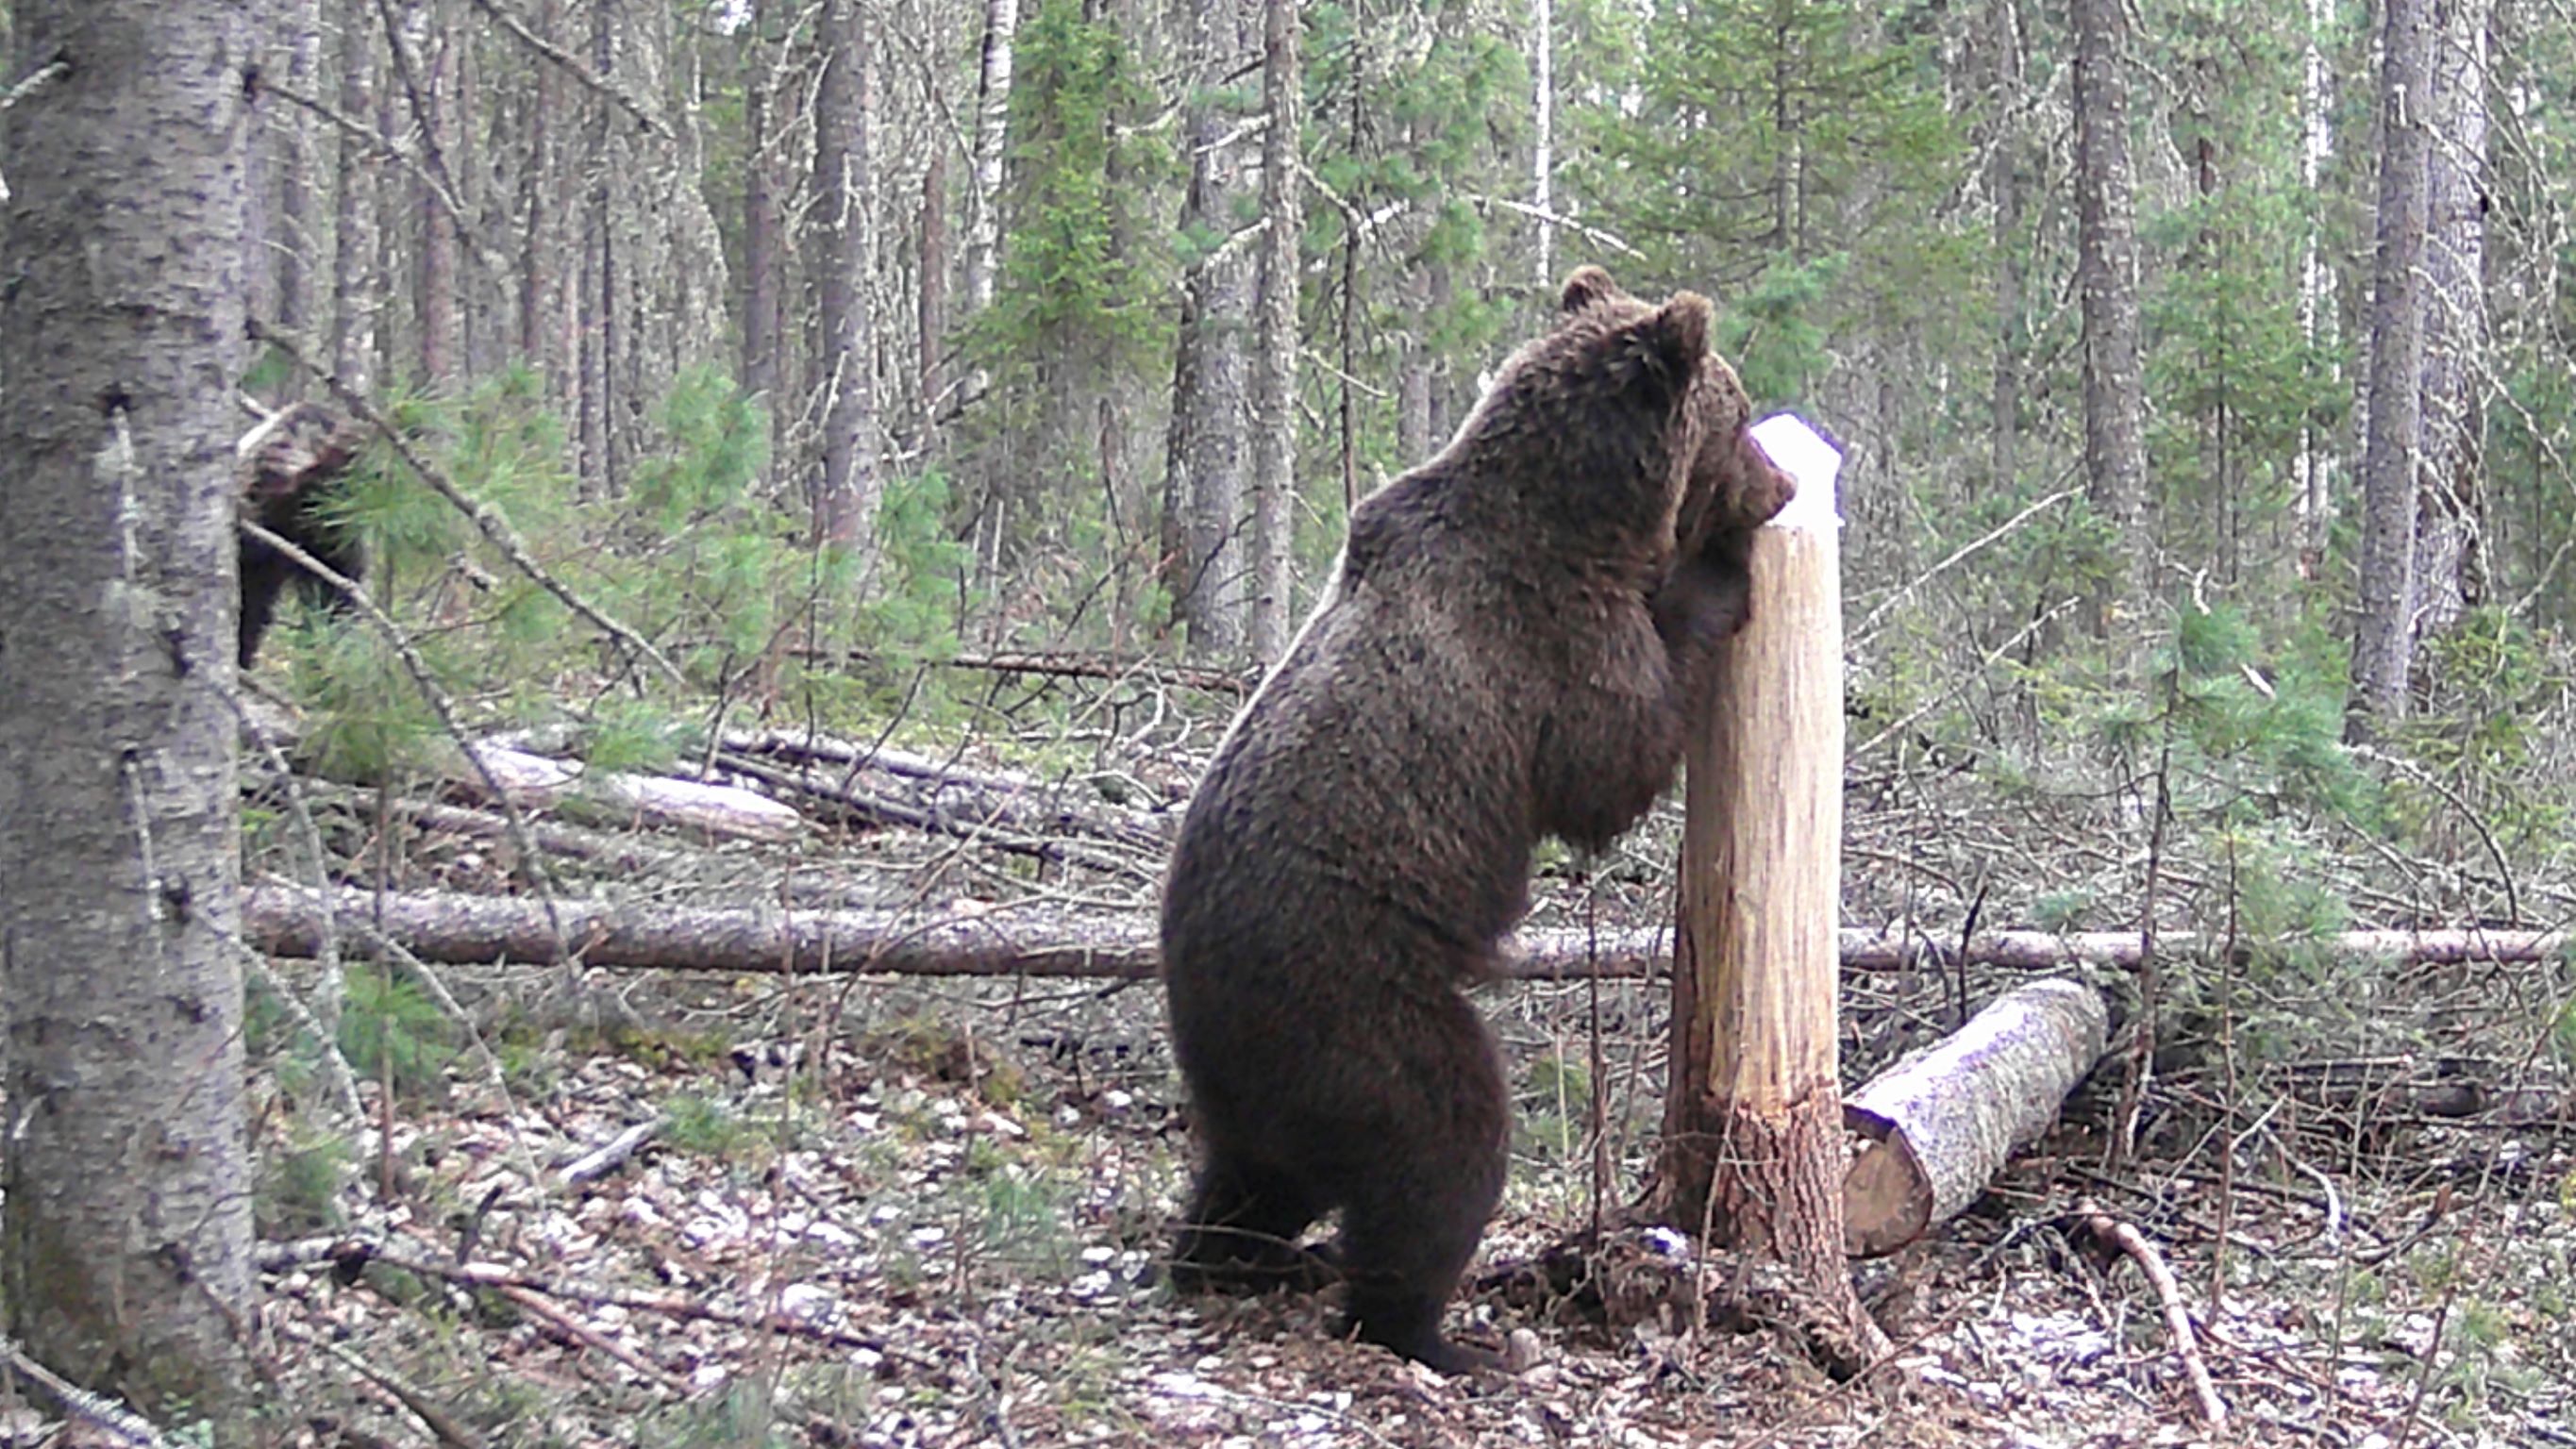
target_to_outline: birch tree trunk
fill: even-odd
[[[2450,627],[2483,596],[2482,377],[2486,355],[2485,202],[2487,182],[2489,0],[2448,0],[2442,10],[2431,84],[2432,133],[2428,138],[2426,273],[2418,523],[2413,560],[2418,596],[2411,627],[2418,642]]]
[[[1533,21],[1534,89],[1533,199],[1537,235],[1535,284],[1542,296],[1549,295],[1555,283],[1552,212],[1552,180],[1554,164],[1554,61],[1552,0],[1535,0]]]
[[[2143,394],[2137,271],[2123,66],[2127,34],[2123,0],[2073,0],[2078,246],[2077,276],[2082,308],[2084,449],[2089,499],[2113,531],[2115,559],[2095,585],[2090,617],[2097,637],[2115,640],[2119,610],[2142,606],[2147,594],[2150,544],[2142,525],[2145,466],[2142,436]]]
[[[2422,277],[2426,258],[2427,106],[2432,69],[2430,0],[2385,0],[2380,106],[2382,127],[2366,434],[2361,471],[2363,535],[2353,673],[2355,695],[2348,729],[2357,736],[2367,735],[2372,720],[2396,720],[2405,714],[2412,665],[2417,478],[2424,329]]]
[[[822,334],[823,464],[814,499],[815,533],[820,542],[851,546],[873,529],[877,498],[875,467],[874,337],[870,307],[874,244],[869,182],[869,123],[872,104],[867,34],[859,0],[825,0],[818,21],[824,71],[816,106],[816,216],[822,237],[819,294]]]
[[[371,391],[380,292],[374,281],[378,248],[375,226],[379,164],[364,138],[343,130],[339,138],[334,230],[332,366],[337,375],[358,391]],[[356,6],[343,6],[339,14],[339,108],[344,116],[363,126],[375,115],[375,25],[371,16]]]
[[[969,236],[965,261],[965,282],[969,312],[979,315],[992,304],[1000,237],[1000,197],[1013,67],[1013,47],[1018,18],[1018,0],[985,0],[985,20],[978,93]]]
[[[219,1444],[246,1443],[252,1229],[238,944],[237,724],[227,702],[235,683],[234,390],[246,360],[246,177],[255,26],[247,7],[208,0],[19,0],[12,8],[19,55],[78,57],[57,79],[19,95],[8,113],[10,285],[0,311],[0,789],[0,1000],[7,1010],[6,1095],[11,1107],[0,1259],[10,1336],[45,1364],[156,1417],[209,1419]]]
[[[1296,168],[1301,111],[1298,16],[1292,0],[1264,0],[1263,85],[1266,121],[1262,151],[1262,233],[1259,239],[1255,308],[1257,332],[1251,379],[1252,443],[1249,644],[1255,658],[1266,665],[1285,653],[1291,634],[1296,438],[1295,397],[1299,284],[1298,260],[1302,221]]]
[[[2325,260],[2323,208],[2314,204],[2331,151],[2333,131],[2331,80],[2321,40],[2333,23],[2332,0],[2308,0],[2308,31],[2303,45],[2301,187],[2310,202],[2303,236],[2298,320],[2302,339],[2311,357],[2324,356],[2334,335],[2333,275]],[[2303,423],[2295,472],[2296,492],[2291,506],[2297,529],[2298,575],[2314,581],[2323,570],[2333,512],[2332,481],[2335,450],[2329,436],[2312,420]]]

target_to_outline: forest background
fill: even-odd
[[[2181,1051],[2156,1067],[2184,1103],[2146,1144],[2193,1163],[2214,1120],[2251,1138],[2321,1065],[2464,1060],[2491,1085],[2576,1063],[2565,961],[2405,973],[2314,947],[2335,927],[2552,927],[2575,913],[2569,555],[2576,547],[2576,25],[2558,0],[1655,4],[1067,0],[261,0],[249,176],[253,400],[372,398],[403,441],[372,446],[343,504],[407,650],[360,623],[281,632],[256,675],[302,707],[299,764],[367,792],[318,793],[325,833],[261,803],[248,814],[246,876],[512,890],[635,885],[637,853],[543,866],[442,842],[396,860],[393,799],[455,769],[454,731],[580,757],[595,771],[747,772],[731,730],[754,721],[1018,768],[1165,821],[1226,718],[1318,591],[1354,500],[1440,446],[1576,264],[1601,262],[1635,293],[1703,290],[1756,402],[1810,417],[1841,441],[1851,736],[1846,920],[1928,940],[2004,925],[2146,932],[2140,999]],[[337,1224],[350,1200],[392,1203],[405,1040],[449,1037],[457,1008],[364,972],[310,1024],[253,982],[266,1101],[330,1116],[310,1063],[344,1055],[380,1095],[319,1145],[264,1114],[263,1237]],[[1109,854],[1026,849],[962,884],[851,812],[885,871],[803,893],[797,859],[728,877],[716,852],[648,888],[661,899],[734,900],[955,906],[1026,891],[1140,918],[1158,865],[1151,829]],[[1542,924],[1669,921],[1670,817],[1604,861],[1543,860]],[[1966,971],[1870,982],[1846,1060],[1871,1065],[1970,1009]],[[1600,1058],[1559,1036],[1521,1105],[1553,1098],[1554,1164],[1607,1163]],[[519,559],[424,479],[509,519]],[[2539,1396],[2461,1372],[2445,1403]],[[1115,1193],[1124,1232],[1171,1151]],[[19,53],[12,106],[60,63]],[[675,1142],[716,1119],[674,1107],[658,1121]],[[2156,932],[2227,949],[2154,955]],[[966,1092],[991,1091],[967,1030]]]

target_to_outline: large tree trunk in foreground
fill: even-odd
[[[11,1113],[0,1259],[11,1336],[47,1365],[152,1415],[211,1419],[219,1442],[241,1442],[249,1362],[251,1178],[244,1114],[243,999],[235,939],[239,879],[235,688],[234,394],[245,362],[245,172],[254,35],[247,8],[204,0],[22,0],[12,8],[19,55],[73,58],[60,76],[18,96],[7,117],[10,282],[0,328],[0,781],[0,999],[8,1014],[6,1094]]]
[[[2366,432],[2361,472],[2363,531],[2358,622],[2354,644],[2352,733],[2367,734],[2371,720],[2396,720],[2405,713],[2412,667],[2417,480],[2423,341],[2422,273],[2425,261],[2430,29],[2428,0],[2386,0],[2381,105],[2384,133],[2380,170]]]

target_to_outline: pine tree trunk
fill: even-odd
[[[560,163],[564,80],[557,66],[542,62],[535,65],[521,198],[523,242],[518,281],[518,346],[524,358],[547,378],[549,394],[559,394],[566,381],[563,375],[561,258],[563,172]],[[553,43],[562,36],[562,0],[541,0],[533,22],[533,32]]]
[[[2016,0],[1992,0],[1988,15],[1995,129],[1989,145],[1987,185],[1994,204],[1995,274],[1997,325],[1991,395],[1991,471],[1996,489],[2011,490],[2018,471],[2018,418],[2020,409],[2024,250],[2019,173],[2023,71]]]
[[[2419,605],[2412,625],[2417,641],[2448,629],[2483,596],[2483,499],[2481,480],[2484,422],[2477,380],[2484,370],[2487,324],[2485,263],[2488,117],[2486,98],[2490,4],[2485,0],[2451,0],[2444,8],[2433,68],[2427,195],[2427,241],[2418,528],[2414,554]]]
[[[375,225],[379,181],[378,162],[363,138],[343,131],[339,140],[335,210],[332,365],[337,376],[362,393],[372,388],[379,290],[375,284],[378,243]],[[376,115],[374,22],[371,14],[349,5],[339,12],[339,110],[359,125]]]
[[[874,364],[875,350],[868,285],[874,268],[868,132],[872,105],[867,35],[859,0],[823,0],[819,33],[825,70],[817,96],[816,217],[822,233],[820,293],[823,385],[823,464],[814,499],[815,537],[828,544],[853,545],[873,529],[876,505]]]
[[[753,0],[746,39],[747,147],[744,228],[744,295],[742,384],[745,391],[765,398],[774,415],[783,413],[779,368],[782,263],[779,232],[782,225],[777,192],[777,140],[770,81],[776,55],[773,12],[783,0]]]
[[[604,98],[590,96],[590,131],[584,168],[587,189],[578,309],[578,405],[579,481],[584,498],[612,496],[618,491],[616,447],[610,393],[614,381],[616,288],[610,153],[611,106]],[[590,43],[594,74],[613,76],[615,55],[614,0],[591,0]]]
[[[1200,659],[1229,660],[1240,656],[1244,639],[1244,574],[1248,545],[1244,528],[1245,343],[1251,320],[1248,256],[1242,245],[1222,245],[1240,213],[1246,169],[1243,143],[1226,140],[1234,121],[1218,104],[1224,81],[1249,54],[1249,12],[1244,0],[1197,0],[1193,7],[1194,78],[1184,116],[1192,167],[1180,223],[1181,232],[1217,249],[1193,263],[1184,279],[1166,472],[1164,554],[1174,621],[1185,626],[1189,652]]]
[[[311,331],[315,318],[312,259],[316,234],[312,179],[317,170],[312,117],[300,106],[282,103],[271,108],[271,123],[285,129],[282,172],[279,178],[276,238],[277,292],[274,317],[281,326],[299,334]],[[299,95],[314,95],[320,71],[320,0],[295,0],[287,15],[288,83]]]
[[[1295,405],[1301,216],[1297,166],[1301,111],[1298,16],[1292,0],[1264,0],[1263,82],[1266,122],[1263,142],[1261,192],[1264,230],[1259,240],[1255,302],[1256,336],[1251,380],[1252,500],[1248,641],[1254,657],[1267,665],[1284,655],[1291,636],[1297,418]]]
[[[2428,0],[2386,0],[2381,86],[2382,138],[2371,327],[2368,420],[2361,471],[2363,539],[2353,671],[2355,711],[2348,724],[2355,735],[2366,734],[2372,719],[2396,720],[2405,714],[2412,663],[2418,447],[2420,440],[2427,204],[2427,116],[2433,37]]]
[[[255,25],[245,7],[206,0],[17,0],[11,11],[19,55],[75,57],[61,77],[21,94],[6,116],[11,282],[0,308],[0,511],[8,540],[0,587],[0,907],[0,998],[7,1010],[6,1097],[11,1106],[0,1258],[10,1337],[42,1362],[167,1424],[207,1419],[219,1444],[245,1444],[253,1241],[238,936],[239,853],[235,686],[234,388],[246,361],[246,177]]]
[[[2083,404],[2088,494],[2095,510],[2112,528],[2116,557],[2094,589],[2090,614],[2095,634],[2106,641],[2133,636],[2117,626],[2120,610],[2142,607],[2148,592],[2151,549],[2141,518],[2146,478],[2142,436],[2143,388],[2131,172],[2128,150],[2124,63],[2126,30],[2123,0],[2073,0],[2079,232],[2077,272],[2083,322]]]
[[[415,183],[415,200],[419,229],[416,314],[418,319],[421,379],[432,385],[450,383],[458,376],[461,330],[458,303],[458,236],[446,204],[425,181]],[[446,4],[432,2],[419,12],[418,82],[421,86],[419,124],[431,174],[454,177],[452,112],[454,105],[457,39]]]

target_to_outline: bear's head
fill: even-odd
[[[1712,352],[1702,359],[1693,376],[1687,411],[1698,442],[1676,520],[1678,552],[1688,557],[1714,536],[1747,532],[1770,520],[1794,496],[1795,483],[1751,438],[1752,404],[1735,370]],[[1569,274],[1560,295],[1559,328],[1612,325],[1654,314],[1655,307],[1622,291],[1604,268],[1588,264]]]

